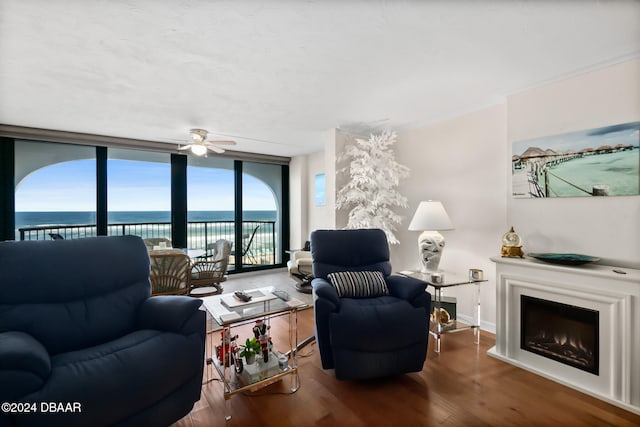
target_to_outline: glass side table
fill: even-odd
[[[436,352],[440,354],[441,346],[441,338],[443,334],[462,331],[463,330],[473,329],[476,344],[479,344],[480,334],[480,283],[488,281],[482,278],[472,278],[471,274],[467,275],[454,274],[447,272],[442,272],[441,282],[437,283],[434,282],[430,273],[426,273],[411,270],[398,272],[397,274],[419,280],[427,284],[427,287],[432,287],[434,290],[433,302],[434,308],[429,324],[429,333],[433,335],[436,341]],[[464,285],[474,285],[475,311],[471,325],[464,324],[454,319],[444,323],[441,322],[441,314],[443,290],[446,288]],[[476,272],[476,277],[479,270],[471,270]]]

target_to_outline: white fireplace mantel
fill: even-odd
[[[493,257],[492,261],[496,263],[497,320],[496,329],[496,345],[489,350],[489,355],[599,398],[636,413],[640,414],[640,270],[593,264],[577,266],[565,266],[546,263],[530,258],[507,258]],[[527,351],[520,348],[520,295],[524,295],[599,311],[599,374],[595,375]]]

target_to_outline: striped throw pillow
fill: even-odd
[[[389,291],[383,275],[380,271],[360,271],[356,272],[339,272],[327,274],[327,277],[336,290],[339,297],[360,298],[365,298],[389,295]]]

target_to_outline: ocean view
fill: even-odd
[[[96,212],[81,212],[71,211],[69,212],[16,212],[16,229],[28,227],[33,227],[59,225],[83,225],[96,224]],[[108,213],[108,224],[170,222],[171,215],[169,211],[117,211]],[[192,222],[211,221],[233,221],[234,211],[188,211],[188,221]],[[276,211],[243,211],[244,221],[275,221],[277,217]]]
[[[555,175],[584,189],[591,190],[594,185],[606,185],[609,189],[609,195],[640,195],[639,171],[640,165],[637,146],[633,151],[625,151],[573,159],[569,161],[551,167],[550,171]],[[549,181],[555,197],[583,196],[584,192],[551,175]]]
[[[78,211],[71,211],[67,212],[55,211],[53,212],[16,212],[16,223],[15,230],[16,240],[20,239],[20,229],[33,227],[62,228],[66,226],[89,226],[86,231],[81,231],[82,235],[90,235],[95,232],[96,212]],[[169,223],[171,216],[169,211],[115,211],[108,214],[108,225],[123,224],[146,224],[163,223],[167,225],[141,226],[135,226],[127,227],[125,233],[137,234],[143,237],[169,237],[171,232]],[[191,248],[203,246],[207,243],[204,239],[204,223],[223,221],[228,222],[217,225],[211,223],[208,229],[212,231],[210,238],[224,238],[233,240],[233,229],[234,211],[188,211],[188,222],[198,223],[190,225],[188,240]],[[243,233],[252,233],[254,226],[253,221],[269,221],[274,223],[277,219],[277,212],[272,210],[243,211],[243,218],[244,222]],[[259,235],[269,235],[274,232],[273,227],[265,225],[260,230]],[[116,231],[117,235],[123,232]]]

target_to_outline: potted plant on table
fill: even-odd
[[[255,359],[256,355],[261,351],[261,345],[259,341],[254,337],[250,338],[247,338],[244,345],[241,346],[241,350],[239,354],[240,356],[245,358],[247,365],[251,365],[251,364],[255,363]]]

